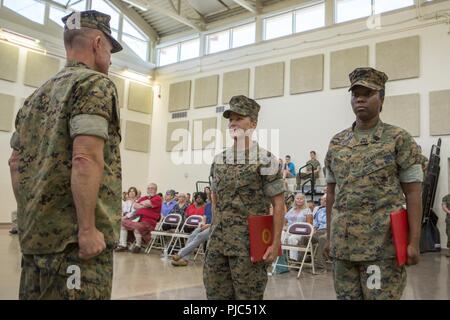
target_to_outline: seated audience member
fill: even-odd
[[[317,251],[315,257],[315,266],[320,269],[325,269],[324,247],[325,247],[327,239],[327,234],[326,227],[327,229],[326,206],[326,194],[320,198],[320,205],[317,210],[314,216],[314,223],[313,223],[315,231],[312,240],[312,244],[318,243]]]
[[[207,197],[207,201],[210,201],[211,188],[208,186],[206,187],[205,187],[203,191],[206,195]]]
[[[180,250],[177,254],[172,257],[172,265],[177,266],[187,266],[189,262],[185,258],[189,256],[193,251],[208,240],[210,233],[210,228],[212,220],[212,205],[209,195],[208,201],[205,206],[204,220],[202,224],[193,231],[186,242],[186,246]]]
[[[150,183],[147,189],[147,195],[140,198],[134,205],[135,214],[123,217],[122,220],[119,244],[115,251],[127,251],[127,243],[128,231],[133,231],[136,241],[136,245],[131,250],[131,252],[136,253],[141,252],[141,246],[143,242],[147,244],[151,237],[151,233],[155,228],[157,222],[160,218],[161,207],[162,203],[162,198],[156,194],[157,185],[153,183]]]
[[[312,214],[309,208],[307,207],[304,195],[300,193],[296,193],[294,200],[294,206],[286,213],[285,218],[286,222],[284,230],[288,230],[288,229],[292,224],[302,222],[312,222]],[[282,243],[285,243],[293,245],[298,245],[300,240],[301,240],[301,236],[297,235],[288,235],[286,231],[282,231]],[[297,251],[290,250],[289,257],[294,260],[298,260],[299,256]]]
[[[191,202],[191,194],[190,193],[186,193],[187,201],[187,202],[190,206]]]
[[[204,215],[205,211],[205,203],[207,199],[206,194],[203,192],[198,192],[194,194],[194,202],[186,209],[185,216],[186,218],[192,215]]]
[[[171,190],[166,191],[165,197],[164,198],[164,202],[162,206],[161,213],[162,217],[164,217],[168,215],[170,211],[174,208],[177,203],[175,199],[175,191],[171,189]]]
[[[134,209],[133,207],[135,202],[137,201],[137,195],[138,193],[136,188],[134,187],[130,187],[127,193],[126,201],[122,203],[122,216],[124,216],[128,214],[133,213]]]
[[[206,194],[203,192],[196,192],[193,197],[194,202],[186,209],[185,216],[186,220],[189,216],[195,215],[199,215],[203,216],[205,213],[205,203],[207,199]],[[184,231],[188,233],[193,231],[195,229],[190,227],[185,227]]]
[[[283,176],[283,178],[291,178],[296,176],[295,167],[294,163],[291,162],[291,158],[290,155],[286,155],[285,160],[286,161],[284,165]]]
[[[301,179],[305,180],[311,178],[311,175],[313,171],[314,173],[314,177],[317,178],[319,177],[320,167],[320,163],[316,158],[316,152],[314,151],[310,151],[310,160],[306,162],[307,167],[303,169],[304,171],[297,175],[297,179],[296,180],[297,184],[297,188],[301,188]]]
[[[188,207],[186,194],[184,193],[179,193],[178,196],[178,201],[169,213],[170,214],[179,214],[181,217],[183,222],[185,218],[185,212]],[[165,231],[176,228],[173,225],[163,224],[161,228]]]

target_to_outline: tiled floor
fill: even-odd
[[[156,251],[150,255],[125,253],[115,254],[115,264],[113,286],[113,299],[186,299],[193,300],[206,298],[202,280],[202,266],[201,259],[187,267],[174,268],[167,262],[162,260]],[[429,253],[421,256],[421,262],[418,266],[408,267],[408,282],[403,299],[450,299],[450,258],[446,258],[443,253]],[[308,271],[304,272],[299,280],[296,279],[296,272],[292,272],[270,277],[268,283],[265,294],[265,299],[335,299],[333,287],[332,276],[330,272],[318,275],[312,275]],[[10,236],[6,229],[0,229],[0,254],[1,258],[0,279],[0,299],[17,299],[20,274],[20,254],[17,236]]]

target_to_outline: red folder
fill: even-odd
[[[407,248],[409,239],[409,234],[408,215],[406,209],[401,209],[390,213],[391,231],[392,229],[393,240],[396,251],[397,262],[399,266],[405,265],[407,261]]]
[[[263,216],[250,215],[248,218],[249,233],[250,247],[250,257],[252,262],[254,263],[262,261],[265,253],[268,247],[272,245],[273,239],[273,215],[261,215]],[[282,255],[281,243],[278,252],[278,256]]]

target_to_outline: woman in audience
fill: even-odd
[[[189,216],[195,215],[199,215],[204,216],[205,212],[205,205],[207,198],[206,194],[203,192],[195,192],[193,196],[193,203],[186,209],[185,216],[186,220]],[[186,227],[185,227],[184,231],[188,233],[193,231],[196,228]]]
[[[284,230],[287,230],[292,224],[302,222],[307,222],[312,223],[312,213],[307,206],[305,197],[302,193],[297,193],[294,199],[294,206],[287,212],[285,216],[286,224]],[[297,235],[292,235],[288,236],[287,232],[283,230],[282,235],[282,243],[287,243],[293,245],[298,245],[300,240],[301,240],[301,236]],[[289,257],[294,260],[298,260],[298,251],[290,250]]]
[[[127,193],[126,202],[125,200],[122,204],[122,215],[124,216],[128,214],[133,214],[134,211],[133,206],[137,199],[137,195],[138,193],[136,188],[134,187],[130,187]]]
[[[185,193],[178,193],[178,202],[169,213],[170,214],[180,214],[183,219],[185,216],[186,209],[187,209],[189,205],[187,202],[187,197]]]

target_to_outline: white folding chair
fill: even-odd
[[[315,274],[314,257],[317,246],[312,245],[312,239],[314,232],[314,228],[311,224],[307,223],[294,223],[288,227],[286,239],[293,235],[298,236],[305,237],[307,240],[306,246],[302,244],[303,241],[299,240],[299,244],[294,245],[286,243],[282,243],[282,251],[288,250],[289,251],[291,250],[303,253],[302,261],[296,262],[292,262],[288,260],[287,266],[279,263],[279,256],[273,265],[272,270],[272,274],[274,274],[275,268],[278,266],[286,266],[289,268],[298,269],[297,279],[299,278],[302,272],[303,266],[308,266],[312,267],[312,273]],[[307,256],[310,256],[312,262],[305,262]]]
[[[156,229],[151,232],[151,238],[150,242],[145,251],[146,254],[150,253],[151,249],[159,249],[163,250],[170,247],[173,240],[173,235],[179,231],[182,221],[182,216],[179,214],[168,214],[163,220],[163,221],[158,224]],[[163,226],[168,226],[171,228],[168,230],[163,230]],[[171,237],[167,245],[166,244],[166,237]]]
[[[187,232],[185,231],[186,227],[195,230],[203,220],[203,216],[199,215],[190,215],[185,221],[183,225],[178,231],[179,232],[174,233],[173,236],[174,241],[169,254],[170,256],[174,250],[174,249],[178,251],[182,248],[183,244],[182,245],[183,240],[185,243],[186,239],[190,236],[191,232]]]

